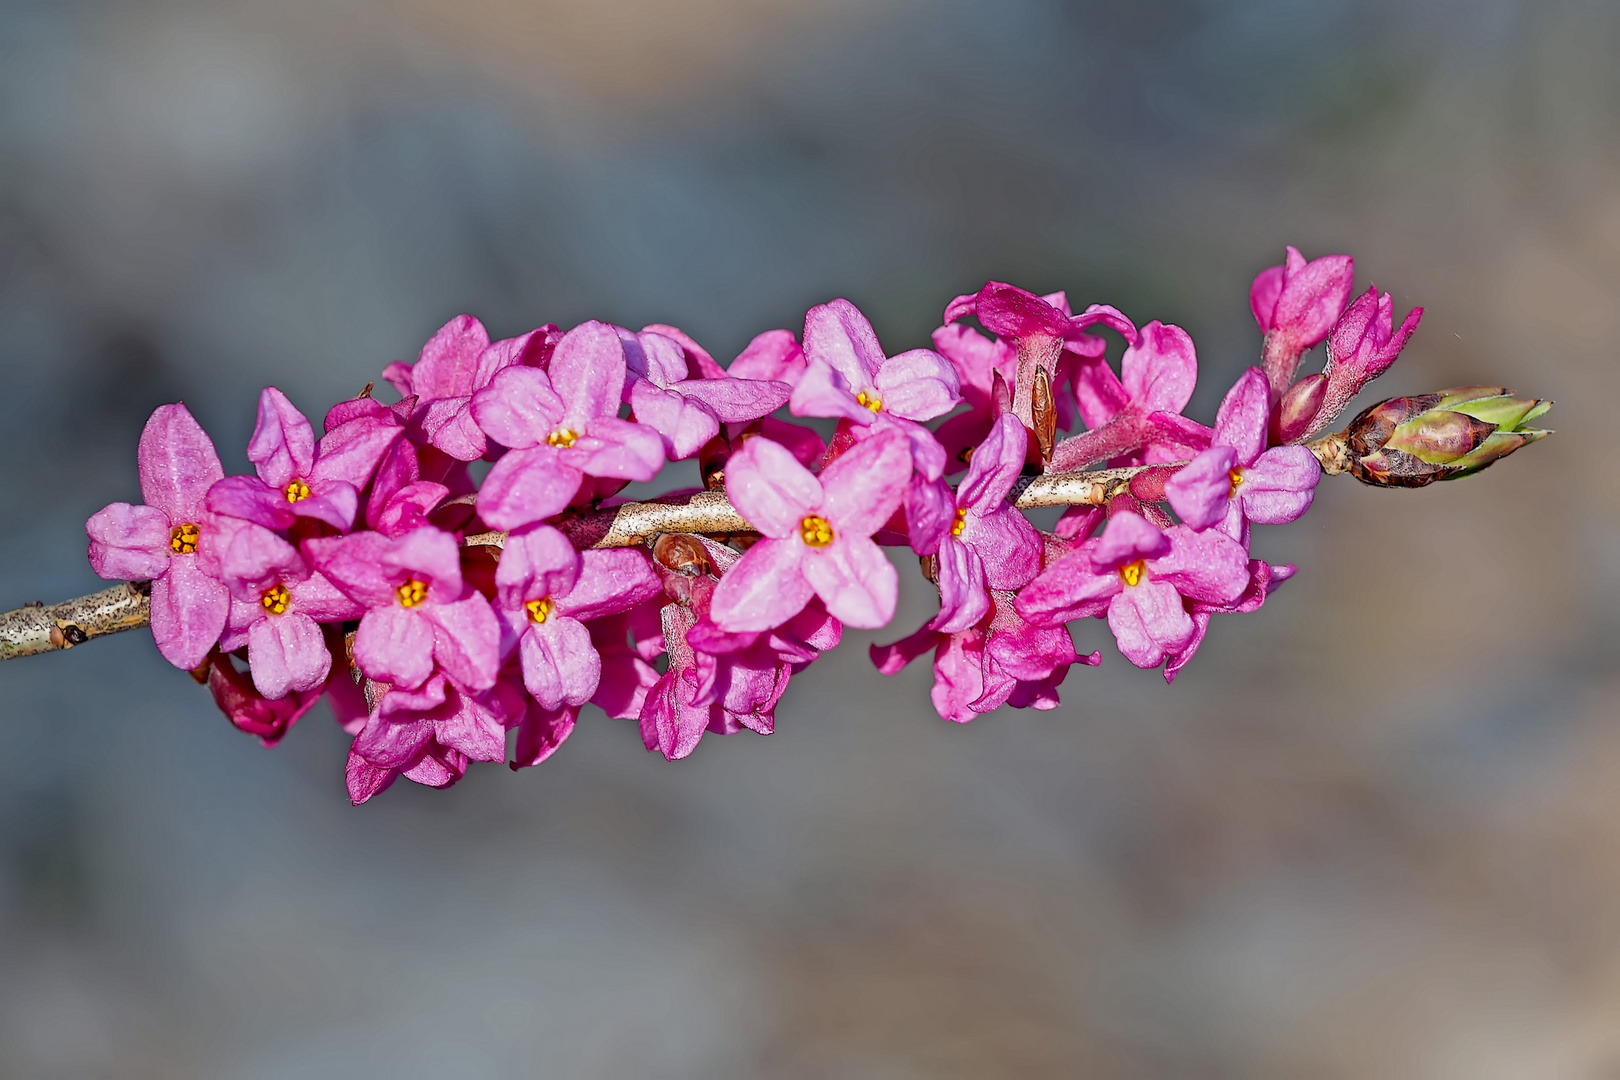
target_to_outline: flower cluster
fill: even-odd
[[[538,765],[566,740],[586,703],[639,724],[645,746],[673,759],[691,754],[705,733],[768,732],[791,677],[839,642],[844,628],[882,629],[895,617],[899,575],[883,548],[910,547],[939,591],[939,612],[908,638],[870,651],[885,675],[932,650],[936,710],[957,723],[1004,705],[1053,709],[1070,666],[1101,661],[1076,651],[1069,624],[1101,617],[1127,660],[1173,679],[1195,654],[1213,615],[1255,611],[1294,569],[1250,557],[1250,526],[1291,523],[1307,511],[1323,467],[1305,442],[1399,354],[1421,312],[1394,329],[1389,296],[1351,297],[1354,267],[1345,255],[1307,261],[1291,248],[1286,262],[1256,278],[1250,301],[1264,338],[1261,365],[1244,370],[1224,396],[1211,428],[1183,415],[1198,373],[1188,332],[1095,304],[1076,314],[1062,292],[1042,296],[998,282],[950,302],[932,347],[889,353],[857,306],[839,298],[807,312],[802,333],[767,331],[725,367],[682,331],[658,324],[635,331],[595,321],[493,341],[476,318],[459,315],[431,337],[414,364],[392,363],[382,374],[402,398],[390,406],[365,393],[328,411],[322,433],[275,387],[264,389],[247,455],[254,474],[226,477],[213,444],[182,403],[160,407],[146,425],[137,452],[144,505],[111,504],[88,520],[91,565],[103,578],[151,581],[151,628],[162,656],[207,684],[231,722],[272,745],[323,695],[353,739],[346,772],[351,799],[362,803],[401,777],[439,788],[459,780],[472,761]],[[605,536],[628,483],[654,480],[665,463],[695,458],[731,513],[731,526]],[[1029,485],[1087,468],[1105,469],[1049,532],[1039,531],[1017,506]],[[1505,407],[1473,404],[1455,444],[1478,457]],[[1357,443],[1358,462],[1429,444],[1396,428],[1374,447]],[[1302,356],[1325,339],[1326,371],[1295,380]],[[1526,406],[1490,447],[1522,444]],[[696,492],[672,492],[659,503],[680,510]],[[1102,329],[1121,341],[1117,372]]]

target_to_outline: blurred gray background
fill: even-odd
[[[0,609],[92,591],[81,523],[105,502],[136,496],[135,439],[152,406],[183,397],[239,470],[259,387],[273,381],[316,417],[465,309],[505,336],[547,321],[677,322],[722,356],[836,294],[863,305],[892,351],[924,344],[947,298],[995,277],[1187,326],[1201,348],[1200,419],[1258,350],[1246,286],[1284,247],[1354,253],[1361,277],[1429,313],[1381,396],[1486,381],[1557,399],[1555,437],[1474,480],[1407,493],[1326,481],[1311,516],[1256,543],[1301,572],[1260,614],[1222,620],[1174,688],[1118,657],[1101,622],[1079,632],[1105,666],[1073,671],[1056,712],[999,712],[958,729],[930,712],[926,663],[885,681],[867,663],[862,633],[795,682],[772,737],[711,738],[677,765],[643,752],[634,725],[590,713],[555,760],[522,774],[482,766],[448,793],[402,784],[359,811],[343,795],[344,738],[321,706],[274,751],[233,730],[139,633],[0,668],[0,1077],[810,1077],[1610,1078],[1620,1073],[1620,677],[1613,663],[1620,587],[1620,471],[1612,466],[1620,273],[1620,9],[1602,0],[911,2],[907,0],[277,0],[3,0],[0,25]],[[926,617],[928,598],[909,573],[892,639]]]

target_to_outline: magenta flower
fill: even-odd
[[[587,625],[601,661],[602,674],[597,691],[591,700],[609,716],[619,720],[639,718],[648,691],[661,677],[651,663],[664,652],[660,613],[662,604],[655,600],[643,603],[625,613],[592,621]]]
[[[267,387],[261,393],[256,426],[247,451],[248,460],[255,465],[257,476],[234,476],[221,479],[209,491],[206,504],[212,512],[247,520],[272,529],[289,529],[300,516],[316,519],[344,532],[352,527],[358,505],[358,487],[348,476],[335,473],[333,468],[353,468],[359,463],[353,454],[324,461],[318,451],[311,424],[277,388]],[[362,484],[369,478],[356,472]]]
[[[558,342],[547,371],[518,366],[506,368],[472,398],[472,412],[480,427],[493,439],[512,449],[494,465],[479,493],[479,516],[496,528],[512,530],[557,514],[571,502],[587,475],[641,481],[653,479],[665,458],[662,440],[655,430],[616,417],[626,376],[625,352],[615,329],[594,320],[571,329]]]
[[[138,446],[138,469],[145,506],[114,502],[86,521],[91,568],[108,580],[151,580],[151,628],[159,652],[174,666],[190,671],[200,665],[219,638],[228,616],[229,594],[217,571],[216,520],[205,508],[207,490],[224,475],[214,445],[182,403],[158,407],[145,425]]]
[[[786,404],[793,390],[787,383],[730,377],[723,373],[705,375],[695,359],[689,362],[688,352],[679,341],[659,331],[636,334],[621,329],[620,334],[632,379],[625,396],[638,422],[649,425],[661,435],[668,458],[673,461],[691,456],[719,432],[721,422],[749,422],[765,416]]]
[[[543,710],[582,706],[596,693],[601,675],[602,663],[585,621],[623,612],[659,594],[662,588],[644,553],[633,548],[577,552],[559,530],[543,525],[509,535],[496,570],[497,610],[506,638],[518,647],[524,686]]]
[[[1100,662],[1100,653],[1079,656],[1065,627],[1037,627],[1025,621],[1016,611],[1012,592],[994,591],[990,611],[981,623],[960,632],[946,633],[926,625],[913,634],[890,645],[871,645],[871,660],[882,674],[893,675],[930,648],[934,651],[934,683],[930,698],[942,718],[963,724],[1006,703],[1018,708],[1052,709],[1060,703],[1056,691],[1074,662],[1096,667]]]
[[[324,419],[326,433],[317,446],[316,455],[330,474],[346,479],[362,492],[371,491],[366,506],[366,523],[374,529],[383,507],[394,492],[420,478],[419,460],[416,447],[406,437],[406,421],[415,407],[415,398],[408,398],[394,406],[387,406],[367,396],[342,402],[330,409]]]
[[[218,708],[237,729],[257,737],[267,747],[274,746],[301,717],[322,698],[322,688],[293,692],[271,701],[259,692],[247,673],[236,669],[230,656],[216,652],[208,658],[207,684]],[[347,680],[347,672],[341,672],[338,677]]]
[[[470,761],[501,762],[506,758],[506,729],[518,725],[525,711],[521,691],[504,680],[479,693],[465,692],[441,671],[413,690],[390,689],[384,694],[351,746],[346,774],[351,801],[358,806],[390,786],[399,775],[429,787],[446,788],[463,777]]]
[[[960,401],[958,376],[946,360],[930,349],[915,349],[888,358],[867,318],[848,300],[836,299],[807,312],[803,338],[807,369],[791,393],[790,410],[796,416],[840,417],[860,426],[872,425],[881,415],[919,422],[942,416]]]
[[[406,398],[417,398],[410,421],[425,442],[458,461],[473,461],[483,456],[488,449],[486,437],[471,415],[471,396],[488,385],[499,371],[520,363],[542,368],[555,340],[556,327],[549,324],[515,338],[491,342],[483,324],[471,315],[461,314],[448,322],[424,345],[414,366],[395,361],[386,367],[382,375]]]
[[[1137,342],[1126,349],[1121,362],[1122,377],[1115,375],[1104,360],[1081,366],[1076,377],[1079,413],[1088,430],[1057,443],[1048,469],[1055,471],[1079,469],[1104,460],[1130,456],[1151,464],[1182,460],[1208,446],[1209,429],[1180,415],[1195,388],[1197,373],[1196,352],[1191,338],[1182,328],[1153,321],[1141,328]]]
[[[999,375],[1008,396],[1016,380],[1017,353],[1011,341],[991,338],[963,323],[949,323],[933,331],[932,339],[936,350],[949,361],[959,377],[960,392],[969,410],[949,417],[934,432],[944,449],[949,463],[946,473],[959,472],[968,458],[965,452],[977,447],[983,440],[995,416],[993,398],[995,378]]]
[[[354,661],[367,676],[403,691],[416,691],[440,668],[464,691],[482,691],[495,684],[500,656],[500,630],[487,599],[464,584],[455,537],[427,524],[395,538],[369,531],[338,538],[317,538],[305,542],[304,549],[312,566],[365,608],[353,644]]]
[[[1223,531],[1242,543],[1246,521],[1277,525],[1298,519],[1309,507],[1322,470],[1315,456],[1303,446],[1280,446],[1267,450],[1268,385],[1260,368],[1250,366],[1228,392],[1218,411],[1211,447],[1196,456],[1164,484],[1165,495],[1178,516],[1196,531],[1224,522]]]
[[[894,433],[881,433],[860,442],[827,467],[818,478],[800,465],[786,449],[762,436],[748,440],[727,464],[727,491],[735,508],[764,535],[722,579],[713,600],[713,620],[725,630],[758,631],[780,625],[802,609],[813,594],[821,597],[830,615],[856,628],[884,626],[894,614],[898,585],[895,569],[871,538],[897,508],[912,474],[906,441]]]
[[[1001,415],[973,455],[968,472],[952,498],[953,521],[939,541],[937,554],[941,609],[930,626],[946,633],[963,631],[979,622],[990,609],[989,589],[1016,590],[1036,575],[1041,565],[1041,539],[1025,517],[1005,500],[1021,471],[1025,458],[1028,435],[1022,423],[1012,414]]]
[[[1249,583],[1248,560],[1242,545],[1219,531],[1196,532],[1183,525],[1162,531],[1134,512],[1123,511],[1113,514],[1100,537],[1084,541],[1048,567],[1019,593],[1016,603],[1017,612],[1036,626],[1056,626],[1074,619],[1105,615],[1121,652],[1138,667],[1155,667],[1191,642],[1196,628],[1181,599],[1224,605],[1235,601]]]
[[[1298,250],[1289,245],[1284,264],[1267,268],[1254,279],[1250,295],[1251,311],[1265,338],[1261,365],[1269,385],[1272,405],[1292,383],[1302,355],[1328,336],[1349,301],[1354,282],[1354,260],[1348,255],[1329,255],[1307,262]]]

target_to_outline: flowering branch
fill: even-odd
[[[768,733],[791,678],[840,641],[844,627],[883,628],[897,611],[898,574],[879,546],[909,546],[939,593],[939,611],[914,633],[870,652],[884,675],[932,651],[936,711],[960,723],[1004,705],[1052,709],[1070,669],[1102,659],[1076,653],[1068,624],[1102,617],[1126,660],[1174,679],[1195,655],[1215,615],[1254,612],[1296,568],[1250,557],[1251,527],[1288,524],[1308,512],[1320,476],[1347,473],[1375,487],[1415,487],[1472,474],[1548,433],[1530,426],[1550,405],[1494,387],[1467,387],[1377,403],[1335,435],[1320,435],[1362,388],[1393,364],[1422,317],[1415,309],[1395,328],[1391,298],[1370,291],[1352,301],[1354,270],[1348,255],[1308,261],[1291,248],[1286,262],[1257,276],[1249,300],[1263,338],[1260,360],[1227,390],[1211,427],[1184,416],[1198,373],[1188,332],[1095,303],[1076,314],[1062,292],[1041,296],[995,281],[948,304],[932,345],[888,355],[862,312],[842,298],[807,311],[803,332],[766,331],[725,367],[675,326],[549,325],[497,342],[469,315],[446,323],[411,364],[392,363],[381,373],[401,399],[386,405],[366,391],[326,412],[323,436],[277,388],[264,389],[247,455],[253,474],[226,477],[213,444],[182,404],[160,406],[145,426],[137,453],[144,504],[112,503],[87,521],[92,568],[118,586],[50,609],[30,606],[0,618],[0,658],[67,648],[99,635],[149,624],[161,655],[206,685],[231,723],[271,746],[322,697],[353,740],[345,772],[350,798],[363,803],[400,778],[439,788],[458,781],[474,760],[536,766],[565,742],[586,702],[638,723],[645,746],[675,760],[691,754],[705,734]],[[613,505],[627,483],[653,480],[665,463],[696,458],[706,490]],[[1022,510],[1066,507],[1051,532],[1038,531]],[[1326,340],[1327,368],[1296,378],[1304,355]],[[1097,327],[1125,339],[1117,373]],[[831,440],[790,418],[835,419]],[[492,465],[480,484],[468,469],[480,459]]]

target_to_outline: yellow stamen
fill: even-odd
[[[955,511],[955,519],[951,529],[952,535],[959,537],[965,529],[966,511],[964,508],[960,508]]]
[[[561,427],[549,433],[546,437],[546,444],[561,449],[565,449],[571,447],[579,437],[577,432],[565,427]]]
[[[1145,561],[1138,560],[1119,568],[1118,573],[1126,586],[1134,587],[1138,585],[1145,572]]]
[[[278,584],[273,587],[264,591],[261,596],[261,605],[267,613],[278,615],[285,613],[289,607],[291,598],[287,589],[282,584]]]
[[[196,552],[200,534],[199,527],[193,523],[185,523],[175,527],[171,531],[171,550],[178,554],[191,554]]]
[[[874,393],[869,395],[866,391],[862,390],[856,395],[856,399],[859,404],[867,408],[874,413],[880,412],[882,406],[882,400]]]
[[[286,502],[295,503],[311,497],[311,490],[306,482],[296,479],[288,484],[284,491]]]
[[[410,579],[396,589],[396,594],[402,606],[413,609],[425,600],[427,585],[423,581],[416,579]]]
[[[1229,496],[1235,496],[1237,489],[1244,481],[1242,469],[1233,467],[1229,472],[1229,477],[1230,485]]]
[[[828,520],[821,516],[812,514],[804,517],[800,524],[800,535],[806,545],[815,548],[825,547],[833,541],[834,533]]]
[[[532,622],[536,624],[544,624],[555,608],[553,602],[548,597],[530,601],[524,605]]]

